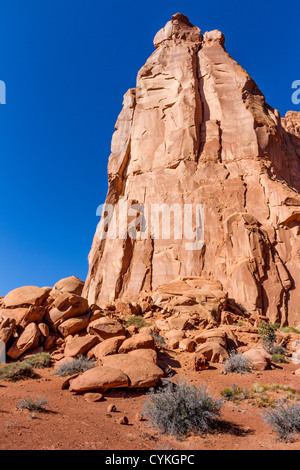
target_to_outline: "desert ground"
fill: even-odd
[[[64,379],[53,374],[53,368],[37,371],[39,378],[20,381],[13,383],[1,382],[0,387],[0,448],[8,450],[26,449],[43,450],[202,450],[300,450],[300,438],[295,438],[293,442],[281,442],[278,437],[262,419],[263,408],[249,403],[245,400],[240,403],[225,401],[221,414],[220,428],[216,432],[202,436],[190,435],[180,441],[168,435],[162,435],[146,420],[140,421],[138,414],[142,412],[144,402],[147,398],[148,390],[110,390],[105,393],[102,401],[95,403],[88,403],[82,395],[73,395],[67,390],[60,390]],[[222,375],[222,364],[213,364],[209,369],[197,372],[190,370],[190,354],[172,351],[162,351],[159,355],[161,364],[169,364],[176,374],[169,380],[174,381],[183,378],[196,385],[206,384],[211,395],[216,398],[221,398],[220,391],[235,384],[244,388],[250,388],[255,384],[265,385],[280,384],[300,389],[300,379],[291,374],[300,366],[289,364],[278,365],[274,369],[249,373],[244,375],[232,374]],[[18,402],[29,397],[35,399],[39,396],[47,400],[46,412],[36,413],[18,410]],[[125,429],[119,422],[125,414],[129,422]],[[116,412],[107,412],[110,404],[115,404]],[[275,392],[275,398],[279,398],[282,392]]]

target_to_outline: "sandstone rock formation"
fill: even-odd
[[[138,73],[136,87],[126,93],[113,137],[108,167],[109,188],[106,202],[117,207],[120,197],[127,198],[128,204],[142,204],[148,207],[152,204],[204,204],[204,245],[198,250],[190,251],[186,249],[186,239],[139,238],[135,240],[118,235],[116,239],[100,240],[97,230],[89,258],[89,272],[83,292],[90,304],[102,305],[117,299],[138,299],[146,293],[153,295],[162,285],[187,279],[201,285],[216,283],[231,301],[251,314],[267,316],[271,321],[294,325],[299,324],[300,284],[300,113],[288,112],[284,118],[265,102],[265,98],[249,75],[225,50],[223,34],[216,30],[203,34],[183,14],[176,14],[154,38],[155,51]]]

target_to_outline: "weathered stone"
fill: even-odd
[[[129,387],[132,388],[150,387],[154,386],[157,382],[164,374],[162,370],[151,359],[143,357],[143,354],[136,354],[142,351],[149,351],[147,350],[137,350],[124,354],[120,354],[104,357],[102,361],[104,366],[119,369],[127,375],[129,379]]]
[[[96,335],[103,340],[113,337],[120,336],[124,335],[124,329],[121,323],[115,320],[106,317],[102,317],[89,324],[88,329],[88,333]]]
[[[216,30],[202,34],[182,14],[175,15],[155,37],[155,50],[138,74],[136,87],[126,93],[113,138],[108,168],[109,188],[106,202],[117,206],[120,196],[143,205],[149,210],[152,204],[204,204],[204,245],[195,250],[186,250],[186,243],[192,243],[186,237],[165,239],[161,237],[122,240],[122,238],[100,240],[97,231],[89,258],[89,271],[83,294],[92,303],[103,305],[116,299],[139,300],[142,291],[151,292],[154,304],[163,307],[173,301],[172,313],[200,313],[203,322],[219,322],[222,292],[226,303],[227,295],[249,313],[267,316],[273,322],[299,324],[300,283],[299,240],[300,202],[300,113],[293,111],[281,119],[279,112],[265,103],[265,98],[247,72],[235,62],[225,50],[223,33]],[[177,289],[168,295],[165,290],[157,292],[159,287],[180,278],[206,283],[219,283],[221,287],[206,289],[206,293],[187,295],[186,291],[180,296]]]
[[[119,349],[119,353],[125,353],[129,352],[133,350],[142,349],[154,349],[155,347],[154,340],[152,336],[148,334],[137,334],[125,340],[122,344]]]
[[[0,316],[0,341],[4,342],[6,345],[12,336],[14,332],[16,327],[16,323],[14,319],[6,318],[1,318]]]
[[[33,286],[25,286],[16,289],[10,292],[4,297],[3,302],[6,308],[17,308],[24,307],[32,305],[39,306],[46,300],[52,288],[44,287],[46,288],[41,288]]]
[[[86,299],[74,294],[65,293],[58,296],[55,300],[51,306],[49,311],[46,315],[45,320],[50,327],[56,331],[57,327],[62,323],[67,320],[71,318],[79,317],[87,313],[89,309],[89,307]]]
[[[67,339],[66,346],[64,352],[65,357],[75,357],[80,355],[84,355],[98,343],[99,343],[99,339],[97,336],[91,335],[86,335],[81,337],[77,336],[73,337],[68,337]]]
[[[8,351],[7,354],[11,359],[17,359],[23,354],[27,351],[31,349],[35,349],[38,345],[39,341],[39,338],[41,334],[38,326],[34,323],[30,323],[25,329],[21,336],[19,337]]]
[[[120,336],[118,337],[114,337],[103,341],[99,344],[93,348],[93,355],[96,359],[100,359],[105,356],[112,355],[118,353],[119,348],[126,339],[126,337],[124,336]]]
[[[83,290],[84,284],[85,283],[75,276],[72,276],[67,278],[63,279],[56,283],[53,289],[54,293],[58,294],[62,294],[66,293],[75,294],[79,296],[81,296]]]
[[[210,341],[200,345],[196,350],[197,353],[201,353],[209,362],[216,363],[221,363],[228,359],[229,356],[227,351],[217,342]]]
[[[253,370],[262,371],[263,371],[270,365],[272,360],[272,356],[266,352],[263,348],[251,348],[251,349],[243,353],[243,356],[250,360],[252,364]]]
[[[83,316],[74,318],[70,318],[62,323],[58,326],[58,332],[64,337],[66,337],[70,335],[74,335],[86,329],[89,323],[90,314],[88,314]]]
[[[91,390],[103,392],[109,389],[116,388],[123,388],[128,386],[128,378],[126,374],[116,368],[99,366],[91,369],[81,374],[75,379],[70,381],[70,391],[80,393],[91,391]]]

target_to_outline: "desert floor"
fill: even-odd
[[[180,441],[167,435],[162,435],[151,427],[149,421],[139,421],[136,416],[143,409],[143,403],[147,398],[147,390],[134,391],[130,390],[109,391],[104,396],[104,401],[90,404],[81,395],[73,395],[67,390],[60,390],[64,379],[53,375],[53,369],[38,370],[39,378],[12,383],[0,382],[0,449],[5,450],[27,449],[40,450],[186,450],[289,450],[300,450],[300,436],[292,442],[281,442],[262,419],[262,409],[244,401],[240,403],[225,402],[221,415],[223,424],[218,432],[201,437],[192,435]],[[226,375],[222,374],[222,366],[218,364],[208,370],[197,372],[190,371],[188,353],[167,352],[162,354],[161,361],[170,364],[176,373],[170,380],[175,381],[179,378],[184,378],[194,384],[206,383],[209,391],[215,397],[221,398],[220,392],[226,387],[230,387],[234,384],[250,389],[253,383],[290,385],[300,390],[300,379],[291,374],[300,366],[289,364],[280,365],[276,369],[242,375],[230,374]],[[48,399],[47,412],[34,414],[18,410],[18,401],[31,397],[36,398],[38,396]],[[129,422],[128,426],[119,424],[120,416],[127,415]],[[107,408],[112,402],[116,407],[118,412],[108,413]]]

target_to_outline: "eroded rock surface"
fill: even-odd
[[[195,251],[186,251],[186,240],[142,239],[123,238],[100,240],[96,232],[89,260],[90,267],[83,294],[91,304],[101,305],[116,299],[137,299],[141,292],[154,292],[162,285],[183,277],[197,277],[206,281],[219,283],[231,299],[251,313],[269,317],[272,322],[299,324],[300,242],[300,113],[289,111],[283,120],[278,111],[269,106],[256,84],[244,69],[226,52],[224,35],[216,30],[201,35],[199,28],[193,26],[184,15],[178,14],[154,37],[155,51],[138,73],[136,87],[125,93],[123,107],[116,124],[108,167],[109,188],[106,203],[117,205],[120,197],[127,198],[129,204],[203,204],[205,225],[203,248]]]

